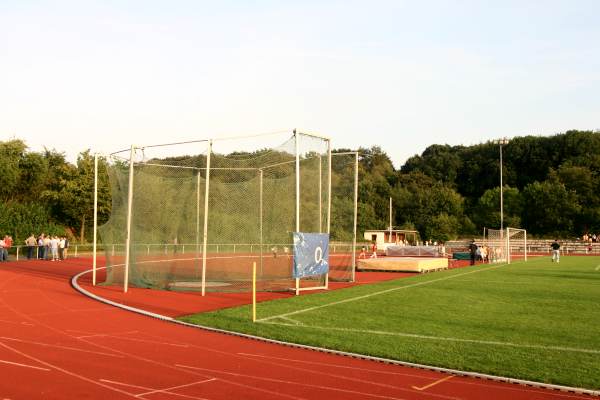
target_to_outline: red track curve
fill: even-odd
[[[76,260],[63,262],[36,261],[0,263],[0,399],[145,399],[149,400],[170,399],[413,399],[589,399],[589,396],[474,379],[306,350],[190,328],[132,313],[97,302],[81,295],[70,286],[70,278],[77,273],[89,268],[89,264]]]

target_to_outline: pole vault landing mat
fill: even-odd
[[[421,273],[440,270],[448,268],[448,259],[441,257],[435,258],[413,257],[384,257],[380,258],[376,258],[362,259],[358,260],[357,268],[360,270],[398,271],[405,272],[417,272]]]

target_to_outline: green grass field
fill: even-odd
[[[549,256],[506,265],[486,265],[451,270],[380,283],[262,303],[258,303],[258,323],[251,323],[251,306],[228,309],[180,318],[188,322],[286,341],[392,359],[591,389],[600,389],[600,257],[562,257],[560,264],[552,263]]]

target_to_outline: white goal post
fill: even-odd
[[[506,230],[506,239],[507,259],[507,263],[510,264],[513,257],[516,258],[521,258],[521,256],[526,263],[527,259],[527,231],[524,229],[507,227]]]
[[[503,262],[510,264],[513,259],[522,259],[527,262],[528,251],[527,246],[527,231],[524,229],[508,227],[504,230],[491,229],[487,229],[484,244],[487,248],[488,257],[490,262],[498,263]]]

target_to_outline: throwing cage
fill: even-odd
[[[122,284],[125,292],[129,286],[174,290],[225,291],[249,290],[252,282],[252,263],[257,262],[257,290],[276,290],[326,288],[329,280],[354,280],[356,235],[357,167],[357,153],[332,153],[330,139],[317,135],[293,131],[243,137],[203,140],[147,146],[133,146],[129,149],[113,153],[107,159],[112,195],[112,212],[109,221],[98,229],[106,255],[106,284]],[[303,279],[302,283],[292,278],[293,254],[293,231],[330,233],[330,274]]]

